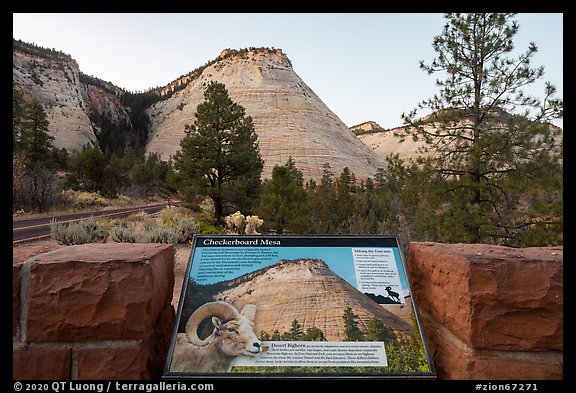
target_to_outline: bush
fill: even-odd
[[[171,226],[173,230],[179,237],[178,241],[181,243],[191,242],[193,238],[194,234],[200,233],[200,227],[195,219],[183,216],[173,216],[171,222],[172,220]]]
[[[200,229],[200,233],[203,234],[224,234],[227,232],[222,228],[213,226],[203,221],[199,221],[198,224]]]
[[[228,229],[233,233],[238,234],[242,234],[244,229],[245,225],[244,221],[245,217],[240,211],[236,211],[236,212],[225,217],[224,220]]]
[[[28,213],[23,209],[16,210],[18,211],[13,212],[13,218],[24,216]]]
[[[171,207],[166,207],[161,210],[158,214],[157,216],[160,220],[164,226],[172,226],[173,224],[174,218],[177,214],[176,207],[170,206]]]
[[[70,201],[70,202],[75,209],[84,209],[88,207],[103,207],[108,205],[108,201],[104,198],[99,193],[95,192],[79,191],[66,190],[62,192],[62,197]]]
[[[156,219],[150,216],[146,213],[142,211],[143,214],[140,212],[132,216],[132,219],[136,222],[141,222],[143,227],[144,231],[149,232],[162,227],[157,221]]]
[[[110,229],[110,235],[113,241],[121,243],[136,243],[136,236],[134,232],[129,228],[124,225],[116,225]]]
[[[178,234],[168,229],[161,227],[156,227],[149,230],[142,236],[141,241],[143,243],[158,243],[173,244],[178,243],[179,238]]]
[[[103,242],[107,239],[108,233],[92,216],[90,218],[77,221],[69,224],[59,223],[52,221],[50,228],[51,238],[62,244],[69,245],[75,245],[88,243]]]

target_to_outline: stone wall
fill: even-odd
[[[18,247],[14,249],[13,260],[13,379],[156,379],[161,377],[175,318],[174,308],[171,304],[174,282],[174,249],[171,245],[106,243],[64,247],[55,245]]]
[[[171,303],[174,283],[174,247],[165,245],[105,243],[64,247],[53,244],[41,246],[22,246],[13,249],[13,379],[156,379],[161,377],[175,317]],[[488,245],[411,243],[407,265],[413,293],[418,306],[437,374],[440,379],[563,379],[563,247],[517,249]]]
[[[563,379],[563,247],[531,248],[516,249],[499,246],[464,244],[411,243],[407,266],[414,295],[419,309],[438,377],[444,379]]]

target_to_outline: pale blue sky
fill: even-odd
[[[196,281],[200,284],[211,284],[215,282],[230,280],[243,275],[276,263],[280,260],[313,259],[320,259],[324,261],[332,271],[352,285],[357,288],[356,274],[354,268],[354,261],[351,247],[332,247],[261,247],[259,248],[273,250],[279,254],[268,261],[268,259],[255,260],[253,265],[231,270],[229,274],[224,277],[218,277],[214,279],[207,279],[204,281]],[[237,249],[237,255],[243,255],[242,249],[247,247],[228,247],[224,248],[210,247],[197,247],[193,257],[193,262],[190,273],[191,277],[196,277],[203,258],[203,251],[207,249],[212,253],[223,252],[219,250],[231,251]],[[399,249],[396,247],[392,247],[401,284],[405,295],[409,293],[407,280]]]
[[[406,14],[322,13],[306,14],[292,13],[264,14],[167,14],[13,14],[13,37],[70,54],[79,64],[82,72],[99,77],[131,91],[145,90],[151,87],[161,86],[217,57],[224,48],[267,47],[281,48],[291,60],[295,71],[348,127],[372,119],[385,128],[401,126],[401,113],[410,111],[422,100],[432,97],[439,90],[435,85],[436,75],[429,76],[418,68],[420,59],[428,63],[436,56],[431,46],[433,37],[441,33],[444,22],[443,14],[425,13]],[[551,81],[558,89],[558,96],[563,96],[563,14],[517,14],[520,29],[515,39],[516,48],[523,53],[531,40],[540,48],[533,60],[533,66],[545,65],[544,79],[526,92],[542,97],[544,81]]]

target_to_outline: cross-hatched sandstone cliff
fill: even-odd
[[[214,80],[225,84],[232,99],[242,105],[253,119],[264,164],[263,178],[270,178],[274,165],[283,165],[291,156],[306,179],[320,180],[325,164],[329,164],[332,172],[337,176],[346,166],[360,179],[374,176],[378,168],[386,166],[385,162],[359,139],[348,128],[296,74],[288,57],[280,49],[252,48],[248,50],[226,50],[216,59],[161,88],[151,90],[148,94],[157,94],[156,102],[146,110],[151,120],[148,131],[147,152],[159,153],[162,159],[167,160],[180,149],[180,142],[185,134],[185,125],[193,123],[197,105],[204,100],[203,93],[208,82]],[[120,99],[126,92],[110,83],[82,74],[76,61],[67,54],[14,40],[13,55],[13,82],[27,97],[39,100],[48,115],[49,133],[55,137],[54,146],[72,151],[80,151],[84,145],[98,146],[104,126],[116,125],[117,130],[125,134],[118,136],[130,144],[135,138],[131,118],[132,108],[123,106]]]
[[[269,50],[257,49],[226,56],[222,55],[216,62],[204,69],[200,76],[189,82],[187,86],[170,97],[151,106],[148,111],[151,121],[151,134],[146,151],[159,153],[166,160],[180,149],[179,143],[185,134],[185,125],[193,123],[197,105],[204,101],[203,92],[209,81],[217,81],[225,84],[231,99],[245,107],[247,115],[252,117],[258,138],[260,153],[264,161],[263,178],[270,178],[274,165],[283,165],[290,156],[306,178],[320,179],[324,164],[330,164],[331,170],[337,176],[346,165],[358,178],[372,177],[379,167],[384,167],[385,163],[350,131],[347,127],[302,80],[294,71],[290,61],[281,50]]]

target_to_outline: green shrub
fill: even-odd
[[[149,232],[154,230],[158,228],[160,228],[160,224],[153,218],[147,215],[142,217],[143,227],[145,231]]]
[[[156,227],[147,231],[142,237],[140,241],[143,243],[160,243],[173,244],[178,243],[179,238],[178,234],[168,229],[161,227]]]
[[[50,225],[51,238],[62,244],[69,245],[75,245],[88,243],[103,242],[107,239],[108,233],[93,217],[80,220],[69,224],[59,223],[53,220]]]
[[[110,235],[113,241],[121,243],[136,243],[136,235],[131,229],[124,225],[116,225],[110,229]]]
[[[200,229],[200,233],[203,234],[226,234],[225,229],[224,229],[220,227],[216,227],[207,223],[203,221],[199,221],[198,224]]]
[[[179,237],[179,242],[184,243],[191,242],[193,238],[194,234],[200,233],[200,227],[194,218],[187,217],[183,216],[173,216],[171,221],[171,225],[172,229]]]

